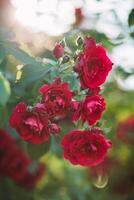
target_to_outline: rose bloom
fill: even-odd
[[[129,116],[127,119],[126,119],[119,123],[117,127],[117,137],[123,142],[127,144],[134,144],[134,115]]]
[[[112,63],[108,56],[107,55],[105,50],[103,46],[99,45],[96,45],[96,44],[93,38],[89,37],[86,37],[84,43],[84,49],[83,53],[79,54],[77,61],[77,62],[74,67],[74,70],[77,74],[78,72],[78,77],[80,81],[81,85],[81,87],[85,89],[88,88],[95,88],[99,86],[104,83],[109,72],[112,68]]]
[[[2,160],[1,164],[3,171],[4,175],[5,175],[11,178],[12,180],[17,181],[21,180],[22,178],[25,174],[28,167],[31,162],[31,161],[25,152],[24,152],[20,149],[19,148],[15,148],[10,151],[12,152],[8,152],[4,157]]]
[[[56,59],[58,59],[63,56],[64,52],[64,47],[60,44],[56,44],[54,48],[53,53]]]
[[[39,144],[49,139],[49,121],[45,114],[45,113],[38,112],[38,105],[33,108],[34,109],[30,111],[26,105],[22,102],[21,102],[14,108],[9,120],[11,127],[16,128],[16,130],[22,139],[29,142],[36,144]]]
[[[1,176],[5,175],[5,166],[3,169],[3,160],[13,149],[15,142],[5,130],[1,129],[0,130],[0,174]]]
[[[81,117],[83,124],[86,120],[87,121],[89,125],[93,125],[94,124],[101,118],[102,114],[105,109],[105,103],[104,98],[100,95],[95,95],[93,96],[86,96],[84,100],[80,103],[76,106],[78,107],[75,106],[73,115],[72,116],[72,120],[75,121],[76,121]]]
[[[1,129],[0,130],[0,159],[1,159],[4,153],[8,150],[12,149],[13,145],[14,147],[15,141],[5,130]]]
[[[60,79],[57,78],[55,82],[54,82],[49,85],[46,84],[42,86],[39,90],[39,91],[42,96],[42,103],[44,103],[46,110],[46,111],[48,115],[51,119],[56,118],[61,118],[67,115],[68,112],[71,104],[72,93],[71,92],[68,88],[68,87],[67,83],[61,83]]]
[[[103,160],[106,155],[107,151],[111,146],[111,145],[110,141],[106,140],[104,136],[101,134],[101,130],[99,128],[95,128],[91,130],[86,130],[82,131],[78,130],[74,130],[69,133],[62,138],[61,144],[63,148],[64,154],[64,158],[68,160],[73,164],[75,165],[90,166],[94,166],[98,164],[103,161]]]

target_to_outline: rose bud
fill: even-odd
[[[53,53],[56,59],[58,59],[62,57],[64,53],[64,47],[60,44],[56,44],[54,48]]]

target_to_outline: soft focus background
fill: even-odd
[[[20,142],[15,131],[8,127],[8,118],[12,108],[20,101],[24,100],[28,103],[34,102],[37,95],[37,89],[40,84],[41,79],[49,79],[45,73],[40,75],[40,69],[23,71],[24,75],[21,82],[15,86],[14,82],[21,77],[21,69],[23,65],[35,63],[35,61],[43,61],[47,58],[54,59],[52,52],[55,42],[59,41],[65,37],[69,40],[70,48],[74,49],[74,39],[81,35],[89,35],[93,37],[106,48],[110,57],[114,64],[112,72],[107,81],[102,88],[105,99],[107,103],[107,109],[103,116],[104,126],[106,132],[113,143],[113,147],[108,156],[102,164],[97,167],[88,169],[80,167],[74,167],[62,158],[62,153],[58,143],[59,138],[57,136],[57,143],[52,140],[50,145],[49,143],[38,146],[28,146],[27,151],[33,160],[40,160],[46,164],[46,169],[45,174],[34,190],[28,191],[18,186],[9,179],[0,178],[0,200],[15,200],[19,199],[32,200],[105,200],[134,200],[134,1],[132,0],[36,0],[0,0],[0,127],[8,130],[11,135],[17,139],[22,148],[26,146]],[[64,124],[64,130],[68,133],[72,125],[67,120]]]

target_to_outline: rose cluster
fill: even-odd
[[[44,172],[44,164],[40,163],[39,163],[33,171],[30,170],[31,165],[33,165],[32,161],[31,160],[27,154],[21,149],[17,146],[15,140],[8,134],[2,129],[0,129],[0,139],[1,137],[0,144],[0,176],[5,176],[10,178],[17,183],[17,184],[22,186],[27,189],[31,189],[34,188],[38,180],[43,176]]]
[[[58,134],[60,131],[60,127],[54,122],[58,119],[65,117],[69,111],[71,103],[72,94],[71,91],[69,91],[67,83],[61,83],[61,82],[60,78],[57,78],[53,83],[49,85],[45,84],[39,88],[39,91],[42,97],[42,101],[38,103],[31,107],[26,106],[23,102],[20,103],[14,108],[9,120],[11,127],[15,128],[17,132],[24,141],[30,142],[34,144],[39,144],[45,141],[48,141],[49,139],[50,134]]]
[[[61,128],[58,124],[57,121],[69,115],[73,122],[81,120],[83,125],[86,121],[89,126],[96,124],[95,123],[101,118],[103,111],[104,113],[106,103],[102,95],[99,94],[100,90],[99,86],[104,83],[108,74],[112,67],[112,63],[106,54],[105,49],[101,46],[96,44],[93,38],[87,37],[84,40],[83,48],[83,52],[78,55],[77,56],[76,62],[73,68],[74,72],[78,74],[78,78],[80,81],[81,87],[85,94],[83,100],[80,102],[74,100],[75,98],[73,91],[70,91],[67,82],[61,82],[61,78],[56,78],[54,82],[50,84],[45,84],[39,88],[39,92],[41,96],[41,101],[37,103],[33,106],[27,106],[22,102],[17,105],[13,110],[9,120],[11,127],[15,128],[17,132],[24,141],[30,142],[34,144],[39,144],[45,141],[49,140],[49,136],[52,135],[59,134]],[[73,130],[62,138],[61,145],[63,149],[64,153],[64,158],[68,159],[72,164],[79,164],[83,166],[93,166],[99,164],[104,158],[106,154],[108,149],[111,147],[111,143],[103,137],[102,131],[98,128],[89,127],[89,130]],[[57,44],[54,49],[53,53],[54,53],[56,60],[62,57],[64,53],[64,48],[61,44]]]
[[[72,101],[71,108],[72,106],[72,121],[76,122],[81,119],[83,125],[86,121],[89,126],[94,125],[101,117],[105,109],[106,104],[103,96],[99,94],[100,90],[100,85],[105,82],[107,76],[109,72],[112,68],[112,63],[108,57],[105,51],[104,47],[96,44],[94,39],[90,37],[85,37],[83,45],[83,52],[78,55],[73,70],[78,74],[78,78],[80,81],[81,87],[84,91],[86,88],[89,92],[85,92],[85,96],[81,102],[76,101]],[[91,130],[73,130],[68,134],[64,136],[61,142],[64,152],[64,158],[69,160],[73,164],[79,164],[83,166],[93,166],[97,165],[102,162],[106,154],[108,149],[111,147],[111,143],[102,135],[102,131],[97,127],[90,127]]]

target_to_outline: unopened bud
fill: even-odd
[[[53,53],[56,59],[58,59],[62,57],[64,53],[64,47],[60,44],[56,44],[54,48]]]
[[[61,128],[56,124],[52,123],[50,126],[50,132],[53,134],[58,134],[60,132]]]
[[[76,41],[76,45],[79,46],[83,45],[83,41],[82,37],[78,37]]]
[[[69,62],[70,58],[68,55],[66,55],[63,57],[62,64]]]

